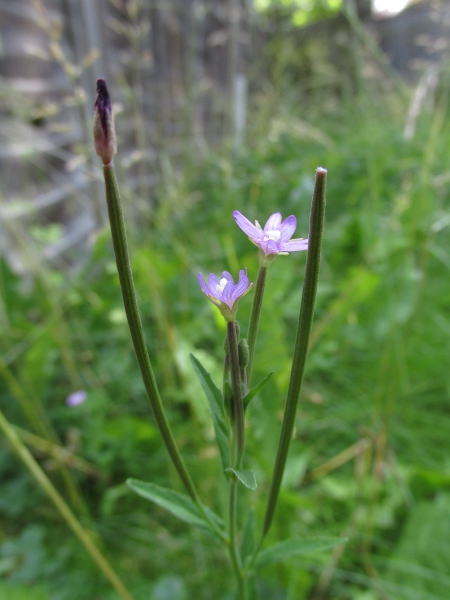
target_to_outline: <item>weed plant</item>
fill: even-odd
[[[332,95],[316,109],[313,97],[292,96],[274,110],[271,96],[256,101],[248,144],[237,153],[225,147],[199,160],[180,176],[166,177],[153,208],[141,215],[130,232],[133,269],[147,341],[175,435],[202,496],[211,507],[223,507],[228,491],[216,485],[219,459],[207,406],[187,358],[192,351],[219,379],[225,325],[206,302],[195,279],[200,268],[217,273],[226,264],[234,274],[243,263],[255,277],[257,260],[245,237],[237,235],[231,212],[244,205],[257,214],[294,213],[306,226],[315,167],[321,163],[329,169],[327,220],[315,321],[295,432],[271,539],[325,533],[350,539],[343,548],[265,569],[258,586],[259,598],[327,600],[444,600],[450,592],[448,530],[450,520],[449,391],[447,370],[450,328],[449,166],[447,149],[450,129],[445,81],[430,110],[422,110],[410,140],[403,136],[409,104],[394,91],[365,82],[358,94],[336,100]],[[108,231],[100,231],[93,243],[89,260],[71,274],[42,267],[26,282],[1,262],[1,394],[3,410],[100,547],[110,558],[136,600],[233,598],[226,561],[209,538],[132,494],[124,484],[126,477],[145,478],[180,490],[180,484],[151,419],[131,346]],[[116,597],[82,548],[7,445],[0,447],[1,495],[0,598],[70,600]],[[273,268],[263,310],[254,374],[261,379],[270,369],[276,373],[249,408],[247,444],[260,485],[253,495],[266,494],[281,418],[281,398],[287,385],[299,298],[293,276],[303,258],[295,255],[279,269]],[[86,402],[70,409],[64,399],[77,389],[87,390]],[[240,321],[247,324],[250,303],[241,305]]]

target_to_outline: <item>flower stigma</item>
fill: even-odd
[[[218,285],[215,286],[217,291],[222,292],[224,292],[223,291],[225,287],[228,282],[227,279],[223,278],[222,277]]]
[[[265,233],[264,240],[265,241],[272,240],[276,242],[280,241],[281,234],[280,230],[269,230]]]

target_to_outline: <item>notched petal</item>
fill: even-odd
[[[280,228],[282,218],[281,213],[277,212],[270,216],[268,220],[265,225],[264,230],[265,234],[268,231],[272,230],[276,230]]]
[[[280,241],[283,242],[288,241],[293,235],[295,231],[297,224],[297,218],[293,215],[288,216],[283,222],[280,227]]]

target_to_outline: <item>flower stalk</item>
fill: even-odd
[[[233,436],[232,445],[232,463],[234,468],[239,469],[241,465],[244,451],[244,415],[243,394],[241,378],[241,371],[239,361],[239,357],[237,333],[237,324],[235,320],[227,323],[228,348],[228,352],[231,380],[231,385],[233,394],[231,419]]]
[[[320,167],[316,170],[316,174],[310,218],[309,242],[304,284],[294,353],[286,404],[278,448],[266,510],[261,539],[263,539],[271,526],[278,498],[290,443],[294,427],[296,413],[303,377],[313,317],[320,265],[321,250],[324,222],[325,209],[326,169]]]
[[[248,386],[251,387],[251,379],[255,352],[258,329],[266,281],[267,275],[267,266],[261,263],[257,276],[249,324],[247,337],[249,349],[249,358],[246,371]]]
[[[227,352],[229,364],[232,391],[231,424],[232,437],[231,442],[231,463],[235,469],[240,469],[242,462],[244,450],[244,438],[245,434],[243,397],[238,345],[238,326],[236,321],[229,321],[227,325]],[[242,571],[242,566],[238,544],[237,533],[237,489],[238,483],[236,475],[232,472],[229,483],[229,516],[228,520],[229,548],[230,555],[238,586],[240,599],[244,598],[244,583]]]

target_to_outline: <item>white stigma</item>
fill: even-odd
[[[257,220],[255,220],[255,224],[256,228],[262,231],[262,228],[260,224]]]
[[[265,241],[272,240],[276,242],[280,241],[281,234],[280,230],[269,230],[265,233],[264,240]]]
[[[217,291],[222,293],[225,287],[228,282],[228,280],[224,278],[222,278],[219,283],[219,284],[215,286]]]

